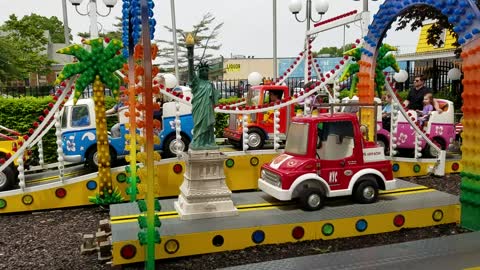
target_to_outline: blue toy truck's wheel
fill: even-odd
[[[364,178],[366,179],[361,179],[359,183],[354,187],[353,196],[355,200],[356,201],[363,204],[373,203],[373,202],[377,201],[378,197],[378,186],[375,180],[368,178]]]
[[[325,199],[325,196],[322,190],[317,188],[308,188],[299,193],[299,199],[301,206],[304,210],[310,211],[314,211],[319,209],[323,207]]]
[[[8,166],[1,172],[0,173],[0,191],[5,191],[12,187],[15,181],[15,174],[13,170],[10,166]]]
[[[175,136],[169,136],[166,140],[163,145],[163,150],[162,157],[164,158],[168,158],[175,157],[176,155],[176,149],[177,144]],[[183,134],[181,134],[180,151],[182,152],[187,151],[190,143],[190,139],[186,136]]]
[[[96,145],[94,146],[93,146],[89,152],[88,156],[86,161],[87,165],[91,170],[96,171],[98,170],[98,153]],[[110,162],[112,168],[117,158],[115,151],[110,146]]]

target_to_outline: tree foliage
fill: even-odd
[[[434,46],[442,46],[443,44],[441,37],[443,33],[444,29],[450,30],[454,37],[456,41],[453,45],[458,48],[459,46],[458,39],[458,35],[453,30],[454,25],[448,22],[448,18],[440,12],[435,8],[431,6],[425,5],[421,5],[414,8],[409,9],[399,16],[398,22],[399,26],[395,30],[401,30],[406,28],[410,25],[411,31],[414,31],[423,26],[423,22],[428,19],[435,20],[432,26],[428,31],[427,39],[427,43]],[[478,7],[480,8],[480,1],[475,1]],[[461,49],[457,49],[457,53],[458,55]]]
[[[345,49],[344,49],[341,47],[333,47],[335,46],[329,47],[324,47],[320,49],[320,50],[316,52],[312,52],[314,57],[318,57],[320,55],[328,55],[331,57],[342,57],[344,52],[349,50],[352,49],[354,44],[352,43],[348,44],[345,44]]]
[[[205,13],[200,22],[192,26],[192,30],[188,31],[178,28],[176,29],[178,53],[178,61],[180,66],[185,66],[187,62],[187,53],[185,41],[188,32],[191,32],[195,40],[195,62],[204,61],[209,61],[214,57],[211,51],[216,51],[220,49],[221,45],[217,40],[217,38],[223,25],[223,22],[216,24],[215,21],[216,18],[210,13]],[[164,61],[163,65],[167,67],[172,67],[175,62],[173,41],[167,40],[158,40],[159,46],[159,51],[158,56]],[[164,25],[163,27],[171,33],[174,31],[171,27]]]
[[[17,58],[15,57],[18,53],[13,46],[10,46],[8,39],[4,37],[0,37],[0,82],[4,82],[10,79],[20,79],[21,75],[17,68]]]
[[[51,41],[55,43],[64,43],[64,32],[63,23],[59,21],[55,16],[49,18],[33,14],[26,16],[19,20],[13,13],[9,18],[0,28],[2,32],[2,40],[0,43],[2,54],[7,53],[1,57],[15,60],[0,64],[2,69],[0,72],[4,78],[9,78],[24,79],[28,78],[29,74],[33,72],[44,75],[50,72],[50,66],[54,62],[47,57],[48,40],[44,33],[45,31],[49,31],[51,36]]]
[[[33,37],[37,39],[44,45],[46,41],[43,35],[45,30],[49,31],[52,43],[65,43],[64,30],[63,24],[58,18],[53,16],[49,18],[32,13],[31,15],[25,16],[20,20],[13,14],[9,16],[9,20],[2,26],[2,30],[7,31],[11,30],[18,31],[17,34],[23,36]]]

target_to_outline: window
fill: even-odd
[[[271,90],[264,92],[264,104],[267,104],[271,102],[279,101],[281,100],[283,95],[283,91],[281,90]]]
[[[324,122],[322,126],[319,126],[318,131],[317,153],[318,153],[320,159],[329,160],[338,160],[350,157],[353,153],[354,143],[354,137],[353,126],[351,122],[347,121],[340,121],[338,122]]]
[[[308,136],[309,124],[303,123],[292,123],[289,128],[286,145],[285,148],[285,152],[300,155],[306,155],[307,151],[308,143]]]
[[[247,105],[252,106],[257,106],[259,105],[260,91],[255,89],[249,89],[247,93]]]
[[[71,107],[65,107],[63,110],[63,112],[61,118],[61,126],[64,130],[67,126],[67,113],[70,108]]]
[[[89,114],[88,107],[87,105],[80,105],[78,106],[74,106],[72,109],[72,127],[80,127],[89,126],[90,124],[90,118]]]

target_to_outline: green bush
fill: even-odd
[[[41,116],[45,116],[44,110],[48,108],[48,104],[54,102],[52,97],[48,96],[48,97],[37,98],[33,97],[9,98],[0,98],[0,124],[6,127],[17,131],[24,135],[27,134],[30,128],[34,128],[32,123],[36,122],[40,123],[39,118]],[[57,158],[56,150],[57,148],[54,129],[52,129],[42,140],[43,145],[45,162],[55,162]],[[38,155],[37,146],[32,148],[33,152],[32,162],[35,166],[38,162]]]
[[[229,114],[219,113],[215,113],[215,134],[217,138],[222,138],[224,129],[228,126],[229,120]],[[238,102],[242,99],[241,98],[235,97],[229,97],[231,98],[220,99],[218,103],[222,104],[234,102]]]

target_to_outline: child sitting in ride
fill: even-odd
[[[425,94],[423,101],[424,106],[422,111],[419,111],[418,109],[417,113],[419,114],[419,118],[418,119],[421,127],[423,126],[426,121],[428,121],[430,114],[434,109],[433,103],[434,105],[433,95],[430,93],[426,93],[428,94]]]

